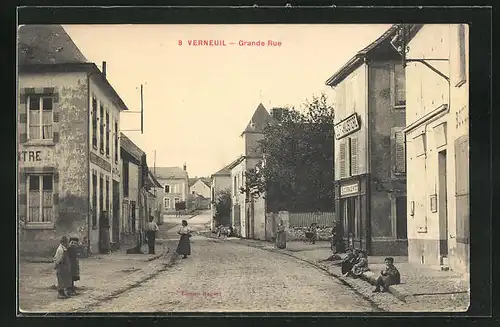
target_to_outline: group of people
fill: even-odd
[[[341,263],[341,269],[342,275],[356,278],[360,276],[365,272],[370,270],[368,266],[368,261],[366,252],[355,249],[348,249],[344,258]],[[400,284],[401,280],[400,274],[398,270],[394,265],[394,258],[390,257],[384,258],[385,267],[381,271],[376,281],[375,286],[374,293],[381,292],[387,292],[389,287],[390,286]]]
[[[60,242],[53,259],[53,267],[56,272],[58,294],[58,298],[65,299],[71,296],[77,295],[74,282],[80,280],[80,275],[79,262],[77,254],[77,239],[73,238],[69,238],[66,236],[62,236]]]

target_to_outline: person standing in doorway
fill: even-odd
[[[150,216],[149,222],[147,226],[147,232],[146,230],[147,235],[147,239],[149,251],[149,254],[155,254],[155,249],[156,233],[159,229],[155,221],[153,216]]]
[[[180,236],[180,238],[176,252],[180,255],[182,255],[185,260],[189,254],[190,256],[191,252],[190,239],[192,231],[189,227],[187,222],[186,220],[182,220],[182,224],[180,229],[179,229],[178,233]]]
[[[58,299],[65,299],[69,297],[68,291],[70,291],[72,285],[71,266],[69,255],[67,250],[69,242],[67,236],[62,236],[60,242],[53,259],[54,263],[53,267],[56,271],[58,294]]]

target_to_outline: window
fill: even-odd
[[[170,185],[165,185],[164,188],[164,192],[167,194],[171,193],[170,192]]]
[[[394,106],[399,107],[404,107],[406,104],[405,77],[405,68],[403,68],[402,64],[395,64],[394,67]]]
[[[457,37],[458,42],[456,48],[454,62],[452,62],[453,76],[453,80],[455,87],[460,87],[467,82],[467,44],[466,30],[467,26],[464,24],[459,24],[455,27],[458,34]]]
[[[34,140],[51,140],[53,137],[53,97],[51,96],[31,95],[28,100],[28,123],[29,127],[28,132],[28,138]]]
[[[100,114],[99,118],[100,122],[100,152],[103,153],[104,153],[104,108],[101,103],[100,110]]]
[[[92,226],[94,229],[97,225],[97,177],[96,172],[93,172],[92,179],[92,187],[93,191],[92,204],[92,209],[93,207],[92,214]]]
[[[128,162],[123,162],[122,171],[123,189],[123,195],[124,197],[128,197],[129,193],[129,169]]]
[[[94,149],[97,149],[97,124],[98,120],[97,116],[98,106],[96,98],[93,98],[92,101],[92,145]]]
[[[30,223],[39,223],[52,222],[53,216],[53,175],[29,175],[28,182],[28,217],[27,221]]]
[[[348,174],[351,176],[356,175],[359,173],[358,151],[358,139],[356,138],[349,138],[349,170]]]
[[[347,148],[348,144],[347,144],[345,139],[344,139],[340,141],[339,148],[340,146],[339,153],[339,172],[340,178],[344,178],[349,176],[350,173],[349,168],[349,161]]]
[[[118,124],[115,120],[114,129],[114,151],[115,163],[119,162],[118,161],[118,153],[119,149],[118,144]]]
[[[106,156],[109,157],[110,153],[110,129],[109,120],[110,122],[109,112],[106,112],[106,121],[105,125],[106,131]]]
[[[236,189],[237,191],[237,178],[238,177],[234,176],[233,187],[233,195],[236,196],[237,194]]]
[[[395,174],[405,174],[406,170],[406,152],[405,135],[402,128],[392,128],[392,132],[391,143],[392,141],[391,150],[392,160],[393,166],[393,170]]]
[[[192,191],[192,195],[195,195],[197,193],[194,191]]]
[[[164,208],[169,209],[170,207],[170,198],[166,197],[164,199]]]
[[[421,134],[421,135],[415,137],[413,142],[414,146],[415,156],[418,157],[422,155],[425,155],[426,151],[426,139],[425,134]]]
[[[175,199],[174,197],[174,203],[179,203],[180,202],[180,198],[176,197]]]

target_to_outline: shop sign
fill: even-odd
[[[338,140],[346,136],[359,130],[360,126],[357,114],[355,113],[346,118],[335,125],[334,126],[334,130],[336,139]]]
[[[353,194],[355,194],[359,192],[359,183],[353,183],[355,184],[344,185],[346,186],[341,186],[340,191],[341,196]]]
[[[18,159],[20,166],[27,167],[45,166],[49,164],[53,164],[53,150],[51,149],[33,148],[35,149],[23,150],[18,151]]]

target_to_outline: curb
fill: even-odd
[[[288,250],[289,249],[280,250],[272,248],[266,248],[266,246],[261,244],[251,244],[254,242],[246,242],[243,238],[233,243],[241,243],[239,244],[253,247],[258,248],[272,252],[287,255],[306,262],[321,269],[326,270],[335,277],[347,284],[354,289],[356,288],[346,280],[339,274],[333,271],[335,268],[331,266],[322,265],[312,260],[302,258],[298,256],[293,252]],[[402,302],[406,303],[406,299],[409,295],[405,291],[397,289],[398,285],[394,286],[389,286],[388,292]],[[363,273],[361,276],[361,279],[371,284],[371,285],[375,285],[376,279],[372,276],[373,272],[370,274]],[[271,244],[273,243],[262,241],[260,241]]]

